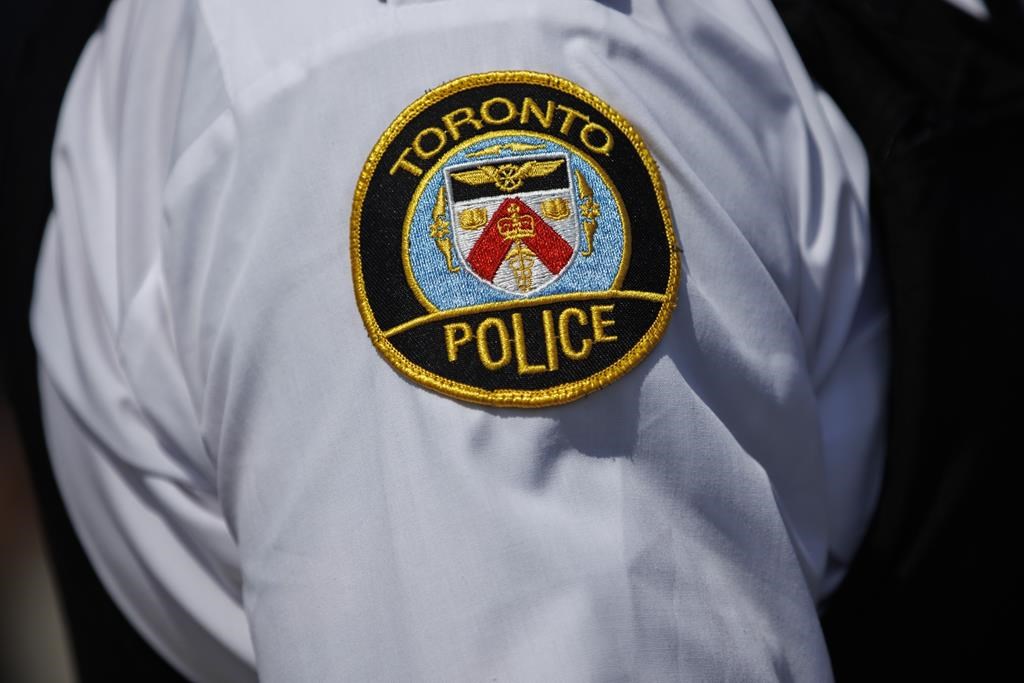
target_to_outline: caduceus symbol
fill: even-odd
[[[450,224],[447,218],[445,187],[442,185],[439,189],[437,198],[432,211],[432,222],[429,227],[430,235],[439,250],[445,258],[448,271],[452,273],[459,272],[461,267],[455,265],[453,261],[452,246],[450,236]]]
[[[534,237],[536,233],[533,217],[528,215],[520,216],[520,209],[518,204],[512,204],[509,208],[506,216],[498,220],[498,230],[505,240],[513,242],[505,259],[513,273],[518,289],[523,292],[528,292],[532,287],[532,269],[537,256],[523,243],[523,239]]]

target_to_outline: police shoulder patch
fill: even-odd
[[[368,158],[358,182],[352,210],[351,251],[355,292],[361,314],[375,348],[400,372],[420,384],[447,395],[488,405],[526,407],[566,403],[607,385],[635,366],[661,338],[676,302],[679,266],[670,215],[658,171],[639,134],[607,104],[573,82],[548,74],[516,71],[469,75],[444,84],[412,103],[384,132]]]

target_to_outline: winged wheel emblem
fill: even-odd
[[[497,166],[485,165],[466,171],[452,173],[451,177],[461,182],[472,185],[480,185],[493,182],[498,189],[504,192],[510,192],[522,186],[525,178],[545,176],[553,172],[563,163],[564,159],[554,160],[530,160],[520,164],[505,163]]]

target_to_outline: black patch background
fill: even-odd
[[[650,301],[603,298],[598,295],[592,299],[533,305],[528,307],[475,313],[422,325],[393,336],[390,340],[396,349],[425,369],[441,376],[488,390],[507,389],[537,390],[547,388],[593,375],[617,361],[637,343],[647,331],[662,304]],[[498,370],[489,370],[480,363],[475,340],[461,347],[455,363],[448,361],[443,325],[457,321],[469,323],[473,330],[487,317],[501,318],[512,335],[512,313],[522,314],[528,361],[533,364],[546,364],[546,356],[542,312],[546,308],[553,312],[556,324],[558,315],[567,308],[578,308],[588,315],[588,324],[582,327],[573,322],[570,326],[570,334],[574,348],[579,350],[583,337],[592,338],[593,329],[589,321],[590,305],[614,305],[613,312],[602,316],[607,320],[614,320],[615,324],[605,329],[605,334],[618,336],[617,341],[593,343],[589,357],[578,361],[571,360],[560,354],[558,371],[520,376],[514,352],[511,363]],[[495,342],[489,347],[494,358],[501,356]]]
[[[549,99],[582,112],[611,132],[614,144],[609,156],[588,152],[579,139],[579,131],[586,122],[575,120],[568,136],[557,132],[565,113],[556,110],[550,129],[546,129],[533,117],[522,125],[518,116],[506,124],[486,127],[462,138],[455,145],[483,133],[516,130],[548,134],[588,153],[609,177],[622,199],[622,208],[628,217],[631,249],[626,277],[620,289],[664,294],[668,287],[670,252],[657,195],[641,156],[618,127],[590,105],[571,94],[539,84],[508,83],[470,87],[428,107],[405,126],[382,156],[367,187],[361,214],[359,258],[367,300],[379,327],[384,331],[428,313],[409,287],[402,264],[402,228],[413,194],[431,167],[410,155],[408,159],[426,171],[421,177],[399,169],[393,176],[389,172],[405,148],[410,147],[417,133],[427,126],[441,126],[441,116],[459,107],[478,109],[481,102],[493,97],[505,97],[520,105],[524,97],[531,97],[543,108]],[[604,299],[597,292],[592,300],[545,306],[557,312],[570,305],[587,310],[592,303],[614,303],[616,325],[607,332],[620,336],[617,342],[595,344],[591,355],[582,362],[563,358],[560,371],[518,376],[514,362],[501,371],[488,371],[477,362],[462,364],[463,354],[477,356],[474,346],[464,346],[458,363],[447,362],[442,325],[457,320],[475,324],[489,316],[501,317],[508,323],[513,311],[522,311],[528,334],[535,336],[527,342],[534,363],[543,361],[543,336],[539,315],[544,306],[525,300],[522,308],[462,316],[421,326],[388,338],[397,350],[419,366],[455,381],[486,389],[543,389],[590,376],[619,360],[649,329],[663,304],[641,300]],[[454,146],[450,139],[445,152]]]
[[[451,183],[451,201],[455,203],[488,197],[501,196],[505,197],[533,192],[568,188],[570,184],[566,164],[562,164],[558,169],[544,176],[522,178],[522,184],[510,192],[502,192],[493,182],[477,185],[471,185],[454,178]],[[507,162],[499,158],[478,163],[475,168],[486,166],[497,166]],[[561,155],[545,155],[530,158],[530,160],[566,159]],[[475,167],[459,168],[458,173],[471,170]],[[508,162],[521,165],[524,160]]]

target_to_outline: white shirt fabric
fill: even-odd
[[[864,531],[876,498],[881,468],[886,314],[871,256],[864,151],[837,109],[810,81],[768,0],[628,1],[249,2],[119,0],[81,58],[63,107],[54,156],[55,204],[39,265],[33,314],[48,440],[59,485],[83,542],[106,587],[137,628],[186,676],[204,681],[437,680],[828,680],[831,674],[815,608],[839,582]],[[399,376],[373,349],[356,309],[348,255],[349,212],[357,179],[368,152],[394,117],[427,89],[466,74],[511,68],[553,73],[579,83],[618,110],[639,130],[660,167],[683,255],[680,303],[660,344],[637,368],[610,386],[572,404],[535,410],[493,409],[437,395]]]

